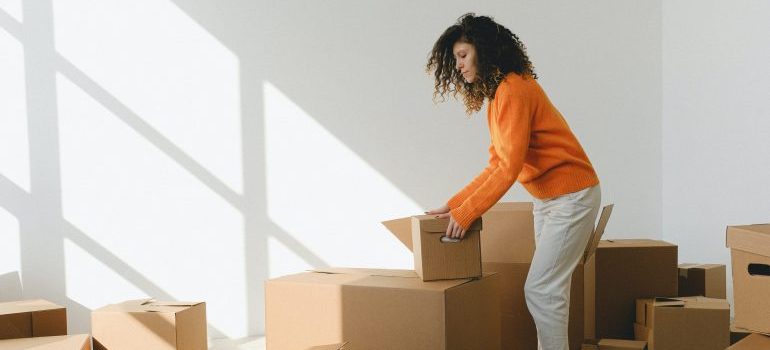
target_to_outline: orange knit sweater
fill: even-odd
[[[491,140],[489,165],[465,187],[447,202],[452,216],[462,228],[466,228],[499,200],[517,179],[530,194],[539,199],[549,198],[581,190],[598,184],[599,180],[586,154],[559,111],[552,105],[545,93],[535,79],[509,73],[497,88],[493,99],[489,101],[487,117]]]

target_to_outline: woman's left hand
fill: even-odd
[[[449,218],[449,223],[446,231],[445,236],[452,238],[462,239],[466,233],[466,229],[463,229],[454,219],[451,215],[451,211],[450,213],[446,213],[437,215],[436,218]]]

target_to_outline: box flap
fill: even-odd
[[[436,218],[435,215],[418,215],[412,217],[412,220],[418,220],[422,231],[433,233],[445,233],[449,223],[449,218]],[[482,229],[482,219],[480,218],[472,222],[467,231],[478,231]]]
[[[765,256],[770,256],[770,224],[756,224],[754,225],[728,226],[726,234],[726,245],[730,248],[748,252]]]
[[[613,339],[601,339],[598,343],[600,350],[608,348],[616,349],[641,350],[645,350],[648,342],[641,340],[635,340]]]
[[[319,273],[336,274],[354,274],[370,276],[398,277],[411,278],[417,278],[419,277],[414,270],[382,269],[358,268],[334,267],[327,267],[325,268],[319,268],[307,271]]]
[[[342,342],[344,343],[340,343],[324,345],[313,346],[307,349],[308,350],[344,350],[347,343],[349,342]]]
[[[660,297],[656,297],[652,302],[655,307],[684,307],[686,303],[685,302],[682,298],[674,298]]]
[[[582,262],[585,264],[595,252],[604,233],[605,229],[615,204],[610,204],[603,207],[600,215],[599,220],[595,228],[591,234],[586,248],[584,252]]]
[[[183,310],[189,307],[203,303],[201,302],[188,302],[166,301],[157,301],[151,298],[147,298],[143,299],[131,300],[124,302],[105,306],[93,311],[96,312],[159,312],[175,313]]]
[[[6,302],[0,303],[0,315],[7,314],[12,314],[39,311],[46,310],[61,309],[65,307],[58,305],[46,300],[40,299],[36,299],[34,300],[26,300]]]
[[[765,350],[770,349],[770,337],[766,335],[760,334],[751,334],[726,349],[728,350]]]
[[[658,247],[677,247],[674,244],[667,242],[659,240],[647,239],[608,239],[606,240],[601,240],[598,246],[601,248],[635,248]]]
[[[411,251],[413,251],[412,243],[411,224],[411,217],[402,218],[391,220],[381,222],[395,237]]]

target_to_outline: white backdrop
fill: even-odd
[[[744,54],[768,54],[758,29],[738,20],[724,22],[749,48],[724,37],[713,64],[687,64],[697,56],[680,48],[685,44],[706,49],[712,41],[686,24],[691,22],[723,34],[725,29],[689,14],[696,1],[663,6],[660,1],[494,1],[468,7],[467,2],[282,1],[278,2],[236,0],[102,1],[0,0],[0,193],[0,297],[44,297],[67,305],[72,332],[88,332],[90,310],[107,303],[148,296],[163,299],[206,300],[211,338],[236,338],[264,332],[263,280],[271,277],[326,265],[412,268],[410,254],[377,223],[440,205],[485,166],[488,138],[483,113],[466,119],[460,102],[432,104],[432,79],[423,72],[428,52],[438,35],[466,11],[491,15],[520,35],[554,104],[562,111],[589,154],[602,179],[604,201],[617,203],[606,236],[664,238],[681,243],[684,258],[721,262],[725,256],[722,236],[698,233],[723,231],[722,204],[736,214],[735,223],[759,219],[762,178],[762,140],[758,136],[767,114],[767,98],[756,104],[767,80],[748,73],[754,65],[767,77],[767,67],[759,57],[740,62]],[[693,164],[712,140],[697,148],[683,141],[705,134],[680,124],[686,120],[728,135],[717,143],[754,156]],[[731,85],[742,83],[741,76],[754,78],[743,95],[733,86],[695,80],[699,94],[684,98],[691,78],[713,73],[714,65]],[[739,107],[727,118],[716,109],[700,110],[705,103]],[[509,200],[530,200],[518,184],[504,197]],[[741,3],[755,27],[763,18],[746,3]],[[716,196],[754,187],[734,201]],[[709,222],[696,207],[700,198],[709,205]],[[724,186],[726,175],[741,176],[729,192]],[[723,87],[732,87],[725,100],[714,98]],[[685,176],[696,164],[704,176]],[[756,171],[743,177],[739,165]],[[746,131],[756,136],[741,146]],[[687,188],[677,182],[688,181],[701,186]],[[679,229],[699,220],[697,229]],[[755,128],[738,128],[734,120]],[[708,127],[702,120],[721,121]]]

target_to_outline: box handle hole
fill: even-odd
[[[764,276],[770,276],[770,265],[764,264],[756,264],[752,263],[748,265],[748,270],[749,274],[753,276],[757,275]]]
[[[440,242],[443,243],[457,243],[461,242],[461,239],[457,238],[453,238],[441,235]]]

